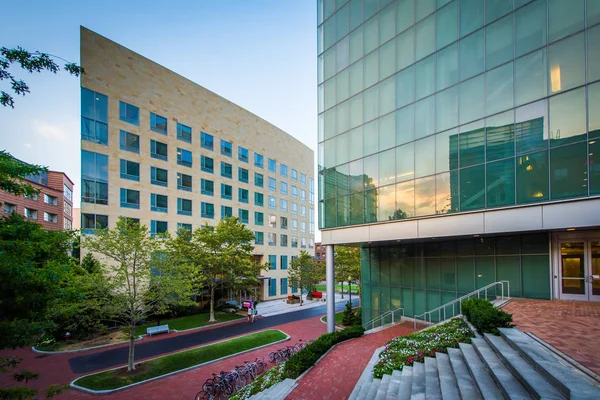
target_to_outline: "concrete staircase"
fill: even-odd
[[[404,367],[402,371],[395,371],[390,375],[386,375],[381,379],[359,380],[349,399],[404,400],[463,399],[467,400],[490,399],[600,399],[600,384],[553,352],[517,329],[503,329],[500,336],[488,335],[473,339],[471,344],[460,344],[458,349],[448,349],[448,354],[437,353],[435,358],[426,358],[424,363],[416,363],[411,367]]]
[[[258,393],[250,398],[250,400],[278,400],[285,399],[289,394],[295,388],[296,384],[296,380],[292,379],[286,379],[273,386],[262,392]]]

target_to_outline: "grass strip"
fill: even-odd
[[[343,321],[344,311],[340,311],[335,314],[335,324],[337,325],[341,325],[342,319]],[[323,322],[327,322],[327,316],[323,317]]]
[[[170,319],[160,320],[160,325],[168,324],[170,330],[182,330],[211,325],[208,323],[209,317],[209,313],[203,313],[194,315]],[[225,322],[243,318],[243,316],[236,314],[218,312],[214,314],[218,322]],[[147,327],[157,326],[157,322],[153,321],[136,327],[135,332],[136,336],[147,334]],[[129,328],[123,328],[127,331]]]
[[[316,291],[326,292],[326,285],[316,285],[315,288]],[[359,285],[354,285],[353,283],[352,287],[352,291],[358,292],[360,288]],[[335,291],[337,292],[341,290],[341,284],[336,284],[335,287]],[[348,285],[344,283],[344,292],[348,292]]]
[[[82,377],[75,382],[76,385],[93,390],[109,390],[119,388],[163,375],[217,359],[285,339],[286,335],[280,331],[274,330],[268,330],[226,341],[172,354],[135,365],[141,371],[131,374],[124,374],[125,368],[107,371]]]

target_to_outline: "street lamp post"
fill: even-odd
[[[351,286],[352,286],[351,281],[351,277],[348,277],[349,287],[349,301],[352,305],[351,300],[352,302],[351,295],[351,289],[352,291]]]

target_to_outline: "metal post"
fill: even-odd
[[[335,332],[335,283],[334,260],[334,247],[331,245],[326,245],[326,297],[327,319],[327,333]]]
[[[487,300],[488,299],[487,292],[487,287],[485,290],[485,299]]]
[[[510,281],[507,281],[507,297],[510,298]]]
[[[502,281],[501,286],[501,296],[503,302],[504,300],[504,284]]]

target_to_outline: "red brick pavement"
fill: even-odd
[[[503,308],[507,312],[513,314],[513,321],[519,329],[532,333],[596,373],[600,375],[600,303],[575,301],[515,299]]]
[[[342,343],[337,346],[331,351],[299,381],[298,385],[285,400],[322,399],[347,399],[350,395],[363,371],[376,349],[383,346],[394,337],[407,335],[413,332],[413,323],[405,322],[384,330]]]
[[[242,364],[244,360],[252,360],[258,357],[266,358],[269,352],[283,345],[274,343],[274,345],[220,361],[212,364],[151,382],[101,397],[111,399],[120,399],[125,398],[134,400],[139,399],[149,400],[186,399],[192,399],[201,388],[202,384],[212,373],[232,369],[236,365]],[[100,352],[107,349],[92,350],[85,352],[44,356],[36,353],[29,349],[22,349],[0,352],[0,356],[13,355],[24,358],[19,367],[40,373],[40,378],[27,386],[40,390],[40,393],[52,383],[59,384],[69,383],[76,378],[86,374],[75,374],[71,370],[67,361],[72,357]],[[292,344],[299,339],[307,340],[314,339],[326,331],[326,326],[319,321],[320,316],[276,326],[267,329],[279,329],[291,336]],[[96,399],[101,398],[74,389],[70,389],[56,397],[57,400],[68,399]],[[0,387],[8,387],[19,385],[11,380],[10,374],[0,374]],[[151,339],[146,337],[143,342],[162,340],[165,336],[158,336]],[[187,333],[180,333],[176,335],[183,335]]]

